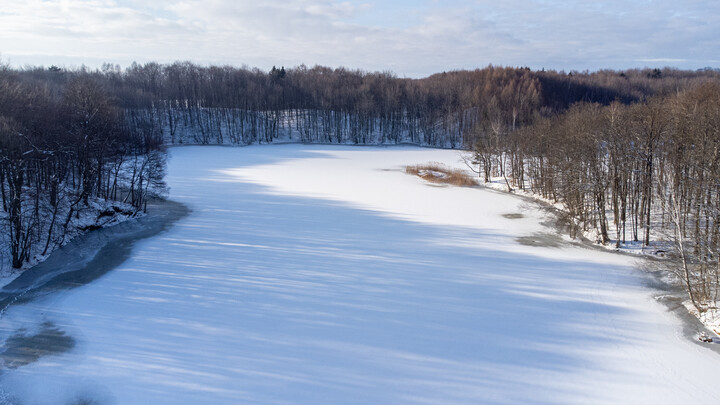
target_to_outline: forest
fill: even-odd
[[[0,263],[8,262],[16,269],[49,252],[80,232],[92,229],[121,215],[127,216],[146,208],[147,197],[163,193],[164,157],[160,150],[162,141],[139,126],[130,126],[123,109],[118,106],[116,98],[91,76],[81,73],[70,75],[61,81],[35,77],[3,67],[0,71],[0,197],[2,204],[0,223]],[[117,204],[101,204],[114,200]]]
[[[389,72],[374,72],[317,66],[274,67],[269,71],[246,67],[202,66],[187,62],[133,64],[125,69],[108,64],[99,69],[46,67],[0,68],[0,173],[2,250],[15,268],[63,243],[74,218],[98,201],[125,203],[135,211],[144,209],[148,198],[163,194],[164,146],[175,144],[247,144],[283,142],[358,144],[410,144],[472,150],[472,166],[486,182],[501,177],[509,190],[524,190],[562,205],[574,235],[593,233],[599,243],[617,247],[637,243],[677,258],[676,272],[698,312],[714,309],[720,283],[720,183],[720,73],[716,70],[636,69],[623,71],[563,72],[489,66],[481,69],[438,73],[422,79],[401,78]]]

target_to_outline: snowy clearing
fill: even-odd
[[[56,353],[41,353],[35,362],[0,371],[0,396],[8,403],[46,404],[92,402],[103,404],[368,403],[478,404],[643,403],[664,404],[709,403],[720,397],[715,373],[720,371],[720,356],[685,336],[682,322],[654,299],[632,257],[573,247],[543,223],[550,220],[543,211],[514,196],[479,188],[429,186],[425,180],[404,173],[404,166],[432,161],[463,169],[458,151],[402,147],[369,147],[281,145],[244,147],[173,147],[168,178],[171,199],[188,205],[193,212],[165,233],[138,243],[126,263],[91,284],[11,307],[1,318],[0,335],[4,344],[38,336],[60,341]]]

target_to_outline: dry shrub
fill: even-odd
[[[412,174],[420,177],[428,181],[436,183],[449,184],[457,186],[470,187],[479,185],[473,177],[461,170],[449,168],[441,163],[431,162],[426,164],[420,165],[406,166],[405,170],[407,174]]]

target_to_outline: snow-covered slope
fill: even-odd
[[[435,161],[462,168],[457,151],[412,148],[277,145],[240,148],[212,147],[172,148],[168,180],[171,198],[189,205],[193,212],[168,232],[139,243],[129,260],[97,282],[7,310],[0,327],[3,340],[25,327],[25,336],[49,328],[72,338],[74,345],[60,354],[44,356],[34,363],[0,372],[0,386],[6,399],[20,398],[22,403],[55,404],[81,399],[105,404],[368,403],[504,404],[525,403],[713,403],[720,395],[714,376],[720,369],[719,355],[685,338],[681,322],[655,301],[631,258],[569,246],[544,224],[546,214],[518,198],[489,190],[438,186],[404,173],[402,166]]]

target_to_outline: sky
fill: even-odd
[[[371,0],[253,0],[0,0],[0,59],[15,66],[44,65],[99,67],[104,62],[126,67],[131,63],[190,61],[204,65],[235,65],[269,69],[273,66],[319,65],[378,71],[390,71],[401,77],[422,77],[439,72],[488,66],[527,66],[533,69],[580,70],[618,69],[668,66],[687,69],[720,67],[720,3],[716,0],[593,0],[444,0],[393,1]]]

